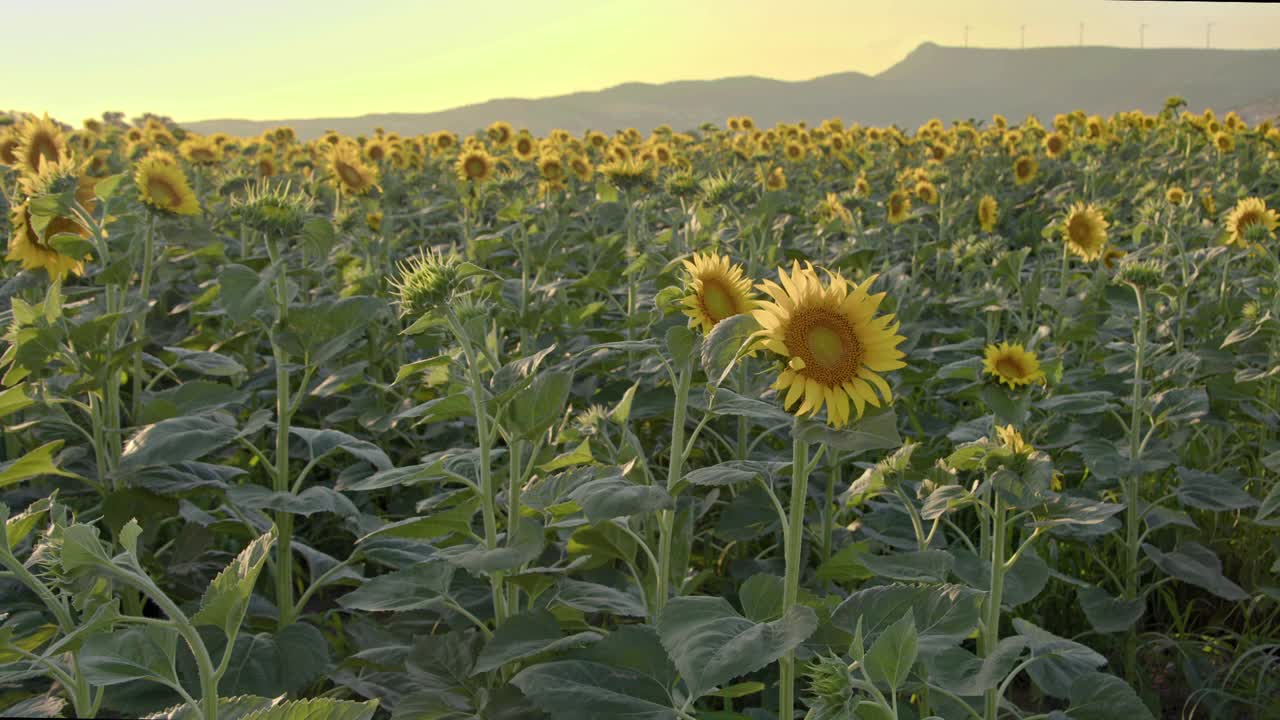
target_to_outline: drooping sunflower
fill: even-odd
[[[1020,185],[1024,185],[1033,181],[1038,173],[1038,164],[1034,158],[1029,155],[1022,155],[1015,160],[1014,165],[1014,176],[1015,184]]]
[[[1276,229],[1280,222],[1280,218],[1275,210],[1268,209],[1264,200],[1256,197],[1249,197],[1239,201],[1223,220],[1228,234],[1227,244],[1248,247],[1251,243],[1251,235],[1269,238],[1273,236]]]
[[[1086,261],[1092,261],[1101,257],[1106,243],[1109,224],[1098,209],[1091,204],[1077,202],[1069,210],[1062,231],[1064,241],[1069,251],[1079,256]]]
[[[998,219],[999,213],[998,203],[994,197],[990,195],[984,195],[979,202],[978,207],[978,220],[981,229],[986,232],[990,232],[994,229]]]
[[[1067,135],[1061,132],[1055,132],[1046,136],[1042,142],[1043,147],[1048,158],[1055,159],[1061,157],[1066,151],[1069,145],[1069,140]]]
[[[25,270],[45,269],[51,279],[63,278],[68,272],[80,275],[83,269],[83,262],[63,254],[50,245],[48,240],[59,235],[70,234],[89,239],[91,233],[72,215],[53,217],[40,233],[31,220],[29,200],[14,209],[11,214],[13,230],[6,259],[19,261]],[[18,182],[23,192],[31,198],[73,192],[76,203],[91,216],[97,208],[97,198],[94,191],[95,179],[86,173],[86,164],[66,157],[56,163],[43,163],[39,174],[25,176]]]
[[[143,202],[149,206],[159,211],[181,215],[197,215],[200,211],[199,203],[185,175],[179,167],[168,158],[156,156],[152,153],[138,162],[134,174],[134,181]]]
[[[1104,266],[1107,270],[1114,270],[1118,265],[1121,260],[1125,257],[1126,253],[1119,249],[1112,247],[1108,247],[1104,252],[1101,259]]]
[[[690,318],[689,327],[700,327],[704,333],[710,332],[718,322],[732,316],[750,312],[757,306],[749,277],[745,277],[742,266],[732,263],[728,257],[713,252],[697,254],[682,263],[687,274],[683,313]]]
[[[776,166],[766,173],[762,168],[758,168],[758,175],[765,189],[769,191],[779,191],[787,189],[787,178],[785,172],[781,166]]]
[[[458,158],[455,165],[455,171],[459,182],[471,182],[477,185],[483,185],[493,178],[495,169],[494,158],[482,147],[476,146],[464,151]]]
[[[993,344],[986,347],[984,353],[984,371],[996,378],[999,383],[1006,384],[1009,388],[1014,389],[1036,382],[1043,383],[1046,379],[1035,354],[1026,350],[1023,345],[1003,342],[998,345]]]
[[[51,280],[62,279],[69,273],[80,275],[83,271],[83,263],[60,253],[40,239],[32,224],[28,201],[11,210],[11,222],[13,234],[9,240],[6,260],[19,262],[24,270],[44,269]],[[53,227],[54,223],[64,220],[60,218],[51,223],[46,229],[46,237],[52,237],[60,232]]]
[[[22,125],[17,134],[18,143],[14,152],[19,165],[24,171],[33,174],[38,173],[44,163],[55,163],[67,157],[69,153],[67,143],[60,128],[46,114],[41,118],[31,117]]]
[[[911,208],[911,200],[909,195],[901,190],[896,190],[891,193],[886,202],[887,219],[892,224],[899,224],[906,220]]]
[[[512,126],[508,123],[504,121],[497,121],[488,126],[486,133],[493,144],[497,147],[505,147],[511,140],[514,134]]]
[[[179,152],[191,163],[197,165],[215,165],[222,161],[222,153],[220,148],[211,138],[189,137],[179,145]]]
[[[342,189],[356,195],[361,195],[367,192],[377,184],[377,170],[364,163],[360,156],[360,148],[352,143],[344,143],[334,147],[328,167]]]
[[[893,402],[889,383],[879,374],[905,367],[905,354],[896,348],[906,338],[896,334],[899,327],[892,314],[874,315],[886,293],[867,293],[876,276],[854,286],[840,275],[831,273],[825,286],[811,264],[802,268],[797,260],[789,273],[779,268],[780,285],[768,280],[758,285],[773,301],[759,301],[753,316],[763,328],[755,334],[764,348],[784,358],[787,363],[773,386],[780,393],[785,390],[784,407],[788,409],[800,402],[794,414],[814,416],[826,407],[828,424],[841,428],[862,415],[868,403],[875,407]]]

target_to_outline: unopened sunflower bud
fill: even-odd
[[[436,313],[452,299],[461,279],[459,269],[461,263],[455,254],[446,254],[436,251],[430,251],[411,258],[399,264],[399,277],[393,284],[402,316],[420,316]]]

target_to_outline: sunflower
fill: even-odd
[[[489,138],[496,147],[505,147],[512,139],[514,132],[512,126],[508,123],[504,121],[497,121],[488,126],[486,132]]]
[[[41,118],[31,117],[17,132],[18,143],[14,151],[20,167],[26,172],[33,174],[38,173],[45,162],[55,163],[67,157],[69,152],[67,144],[60,128],[46,114]]]
[[[1014,180],[1017,185],[1024,185],[1034,180],[1038,172],[1038,164],[1034,158],[1028,155],[1022,155],[1015,160],[1014,167]]]
[[[1125,257],[1125,252],[1116,248],[1108,247],[1104,252],[1101,258],[1104,266],[1107,270],[1114,270],[1118,265],[1119,261]]]
[[[798,161],[803,160],[806,154],[805,147],[800,143],[796,141],[788,141],[784,147],[784,153],[787,158],[792,161]]]
[[[210,138],[202,138],[190,136],[179,145],[179,151],[190,163],[198,165],[216,165],[222,160],[221,148]]]
[[[1202,207],[1208,216],[1212,216],[1216,214],[1216,202],[1214,196],[1209,188],[1205,188],[1200,195],[1200,199]]]
[[[268,178],[273,177],[277,174],[278,170],[277,164],[273,154],[267,153],[262,153],[255,159],[257,175],[261,178]]]
[[[756,306],[750,278],[745,277],[742,266],[731,263],[728,257],[713,252],[695,254],[691,260],[684,260],[683,266],[688,275],[685,285],[686,294],[682,302],[684,314],[690,318],[689,327],[700,327],[704,333],[710,332],[717,323],[729,317],[752,311]]]
[[[955,152],[948,144],[941,142],[934,142],[929,149],[929,162],[934,163],[942,163]]]
[[[364,163],[360,156],[360,148],[352,143],[344,143],[335,147],[330,158],[329,166],[331,172],[342,188],[356,195],[364,194],[377,185],[377,170]]]
[[[538,166],[539,172],[544,180],[550,183],[558,183],[562,182],[565,176],[565,169],[564,164],[560,156],[552,153],[542,155],[538,162]]]
[[[762,182],[766,190],[773,191],[779,191],[787,189],[787,179],[784,171],[781,166],[776,166],[766,174],[760,169],[759,173],[762,177]]]
[[[1233,151],[1235,144],[1234,136],[1226,132],[1216,132],[1212,138],[1215,148],[1221,153],[1229,153]]]
[[[1267,208],[1265,201],[1256,197],[1241,199],[1227,215],[1224,221],[1228,235],[1227,244],[1247,247],[1250,243],[1253,232],[1266,237],[1272,237],[1280,221],[1276,211]]]
[[[1028,455],[1034,451],[1034,447],[1027,443],[1021,434],[1012,424],[1001,427],[997,425],[996,430],[997,438],[1004,447],[1015,454],[1024,455]]]
[[[855,181],[854,186],[854,192],[857,197],[866,197],[870,192],[870,185],[864,173],[858,176]]]
[[[589,182],[594,172],[593,166],[584,156],[574,154],[569,158],[568,165],[571,172],[582,182]]]
[[[993,344],[986,347],[984,353],[984,371],[996,378],[998,382],[1006,384],[1011,389],[1037,382],[1041,383],[1045,382],[1045,377],[1035,354],[1024,349],[1023,345],[1004,342],[997,345]]]
[[[448,131],[439,131],[431,136],[431,143],[437,151],[447,151],[456,145],[456,138],[454,134]]]
[[[1180,186],[1173,186],[1168,188],[1165,196],[1168,203],[1175,205],[1182,205],[1186,198],[1186,193]]]
[[[144,203],[160,211],[182,215],[197,215],[201,210],[197,199],[181,169],[168,158],[152,154],[146,157],[137,164],[134,175],[135,184]]]
[[[493,178],[495,167],[493,157],[482,147],[477,146],[467,150],[460,154],[455,164],[455,170],[458,180],[462,182],[472,182],[478,185],[483,185]]]
[[[627,158],[615,158],[597,168],[614,187],[625,192],[647,186],[656,180],[655,174],[648,163],[628,156]]]
[[[16,166],[20,163],[16,152],[20,143],[16,131],[12,128],[7,128],[0,132],[0,165],[11,166]]]
[[[916,184],[913,192],[918,199],[927,204],[937,204],[939,197],[938,191],[935,185],[927,180],[921,180]]]
[[[530,161],[537,155],[537,145],[533,137],[526,133],[521,133],[514,141],[512,145],[512,152],[515,157],[523,161]]]
[[[1069,144],[1069,139],[1067,135],[1061,132],[1055,132],[1046,136],[1042,142],[1046,156],[1052,159],[1060,158],[1065,153]]]
[[[999,208],[996,199],[990,195],[984,195],[979,202],[978,207],[978,219],[981,229],[986,232],[990,232],[994,229],[998,219]]]
[[[898,327],[892,314],[874,316],[885,294],[867,294],[875,276],[855,286],[838,274],[831,274],[825,287],[811,264],[803,268],[795,261],[790,274],[779,268],[780,284],[767,280],[759,286],[773,301],[760,301],[752,314],[762,328],[753,336],[760,338],[763,347],[786,359],[787,364],[772,387],[780,392],[785,390],[784,407],[789,409],[803,399],[795,413],[814,416],[826,406],[828,423],[839,428],[862,416],[867,403],[875,407],[893,402],[890,386],[879,374],[905,367],[904,353],[896,348],[905,338],[896,334]],[[855,415],[849,412],[852,399]]]
[[[380,163],[389,158],[392,151],[390,144],[384,139],[375,139],[367,141],[363,148],[364,157],[376,164]]]
[[[1064,240],[1068,249],[1086,261],[1092,261],[1100,258],[1106,243],[1108,223],[1095,205],[1078,202],[1069,209],[1062,231]]]
[[[902,190],[894,190],[886,200],[887,218],[891,224],[899,224],[907,219],[911,206],[910,196]]]

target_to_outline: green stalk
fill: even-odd
[[[801,437],[798,425],[793,429],[793,449],[792,472],[793,478],[785,540],[785,571],[783,605],[782,609],[784,618],[797,601],[802,557],[809,465],[809,444]],[[780,660],[780,720],[791,720],[794,716],[795,694],[795,659],[793,650],[787,652]]]
[[[1126,508],[1125,579],[1124,598],[1132,601],[1138,598],[1139,573],[1138,556],[1140,543],[1139,528],[1141,519],[1139,511],[1140,489],[1140,478],[1131,472],[1124,482],[1124,489]],[[1141,417],[1143,371],[1147,326],[1143,288],[1133,285],[1138,309],[1138,327],[1135,337],[1135,360],[1131,414],[1129,432],[1130,462],[1135,463],[1139,460],[1141,452]],[[1137,647],[1136,626],[1127,633],[1125,648],[1125,666],[1126,680],[1131,684],[1137,682]]]
[[[822,550],[821,555],[824,562],[831,558],[833,547],[834,520],[838,510],[835,506],[835,489],[842,481],[842,472],[843,468],[838,452],[831,452],[829,457],[830,467],[827,477],[824,500],[822,539]]]
[[[268,250],[277,271],[275,286],[276,296],[276,326],[269,335],[275,367],[277,398],[277,424],[273,491],[290,492],[289,448],[290,404],[290,384],[287,368],[287,354],[279,339],[279,332],[286,326],[288,311],[287,278],[285,264],[275,239],[268,239]],[[293,582],[293,562],[291,544],[293,528],[293,515],[280,510],[275,516],[279,532],[276,551],[275,575],[276,587],[275,597],[279,610],[279,628],[283,629],[294,622]]]
[[[140,279],[139,293],[142,307],[134,318],[133,329],[134,340],[139,344],[133,353],[132,392],[132,406],[131,419],[136,425],[141,414],[142,392],[143,384],[142,349],[141,344],[145,337],[154,250],[154,237],[155,217],[154,213],[149,213],[144,234],[143,253],[143,267]]]
[[[509,446],[509,474],[507,524],[508,544],[518,537],[521,523],[520,503],[523,475],[522,459],[525,441],[518,439],[513,439]],[[513,583],[508,588],[507,608],[509,613],[513,615],[519,613],[519,587]]]
[[[990,657],[998,645],[1004,577],[1006,572],[1005,557],[1007,548],[1006,513],[997,491],[992,488],[993,516],[991,542],[991,564],[990,587],[984,614],[984,624],[981,637],[982,658]],[[996,720],[1000,698],[997,688],[985,690],[985,720]]]
[[[676,487],[682,476],[685,447],[685,422],[691,382],[692,370],[687,366],[680,370],[677,379],[667,483],[667,491],[674,496]],[[672,542],[673,538],[675,510],[663,510],[660,515],[660,527],[659,552],[653,615],[655,622],[661,614],[668,599],[671,568]]]
[[[475,416],[478,437],[481,502],[484,527],[484,542],[487,550],[497,549],[496,494],[491,465],[492,437],[486,405],[484,384],[480,372],[478,355],[461,323],[453,312],[449,310],[450,325],[463,350],[468,366],[468,375],[471,385],[472,405]],[[495,626],[499,625],[508,617],[503,589],[503,578],[501,573],[493,573],[491,577],[492,595],[495,614]]]

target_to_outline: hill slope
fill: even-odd
[[[438,112],[375,114],[355,117],[258,121],[224,119],[184,123],[191,131],[255,135],[270,127],[289,125],[307,139],[332,129],[349,134],[369,133],[375,126],[407,135],[443,129],[468,133],[499,118],[542,135],[557,127],[577,133],[592,128],[609,131],[632,126],[646,131],[664,122],[682,130],[708,121],[720,123],[729,115],[749,114],[760,124],[841,117],[847,121],[913,127],[935,116],[943,119],[988,118],[996,111],[1016,120],[1033,113],[1043,119],[1077,108],[1099,114],[1135,109],[1156,112],[1170,94],[1184,96],[1194,111],[1209,106],[1223,111],[1280,95],[1280,50],[1139,49],[1103,47],[1072,47],[1020,49],[965,49],[926,43],[877,76],[843,73],[796,82],[747,77],[659,84],[629,83],[601,90],[540,99],[499,99]]]

